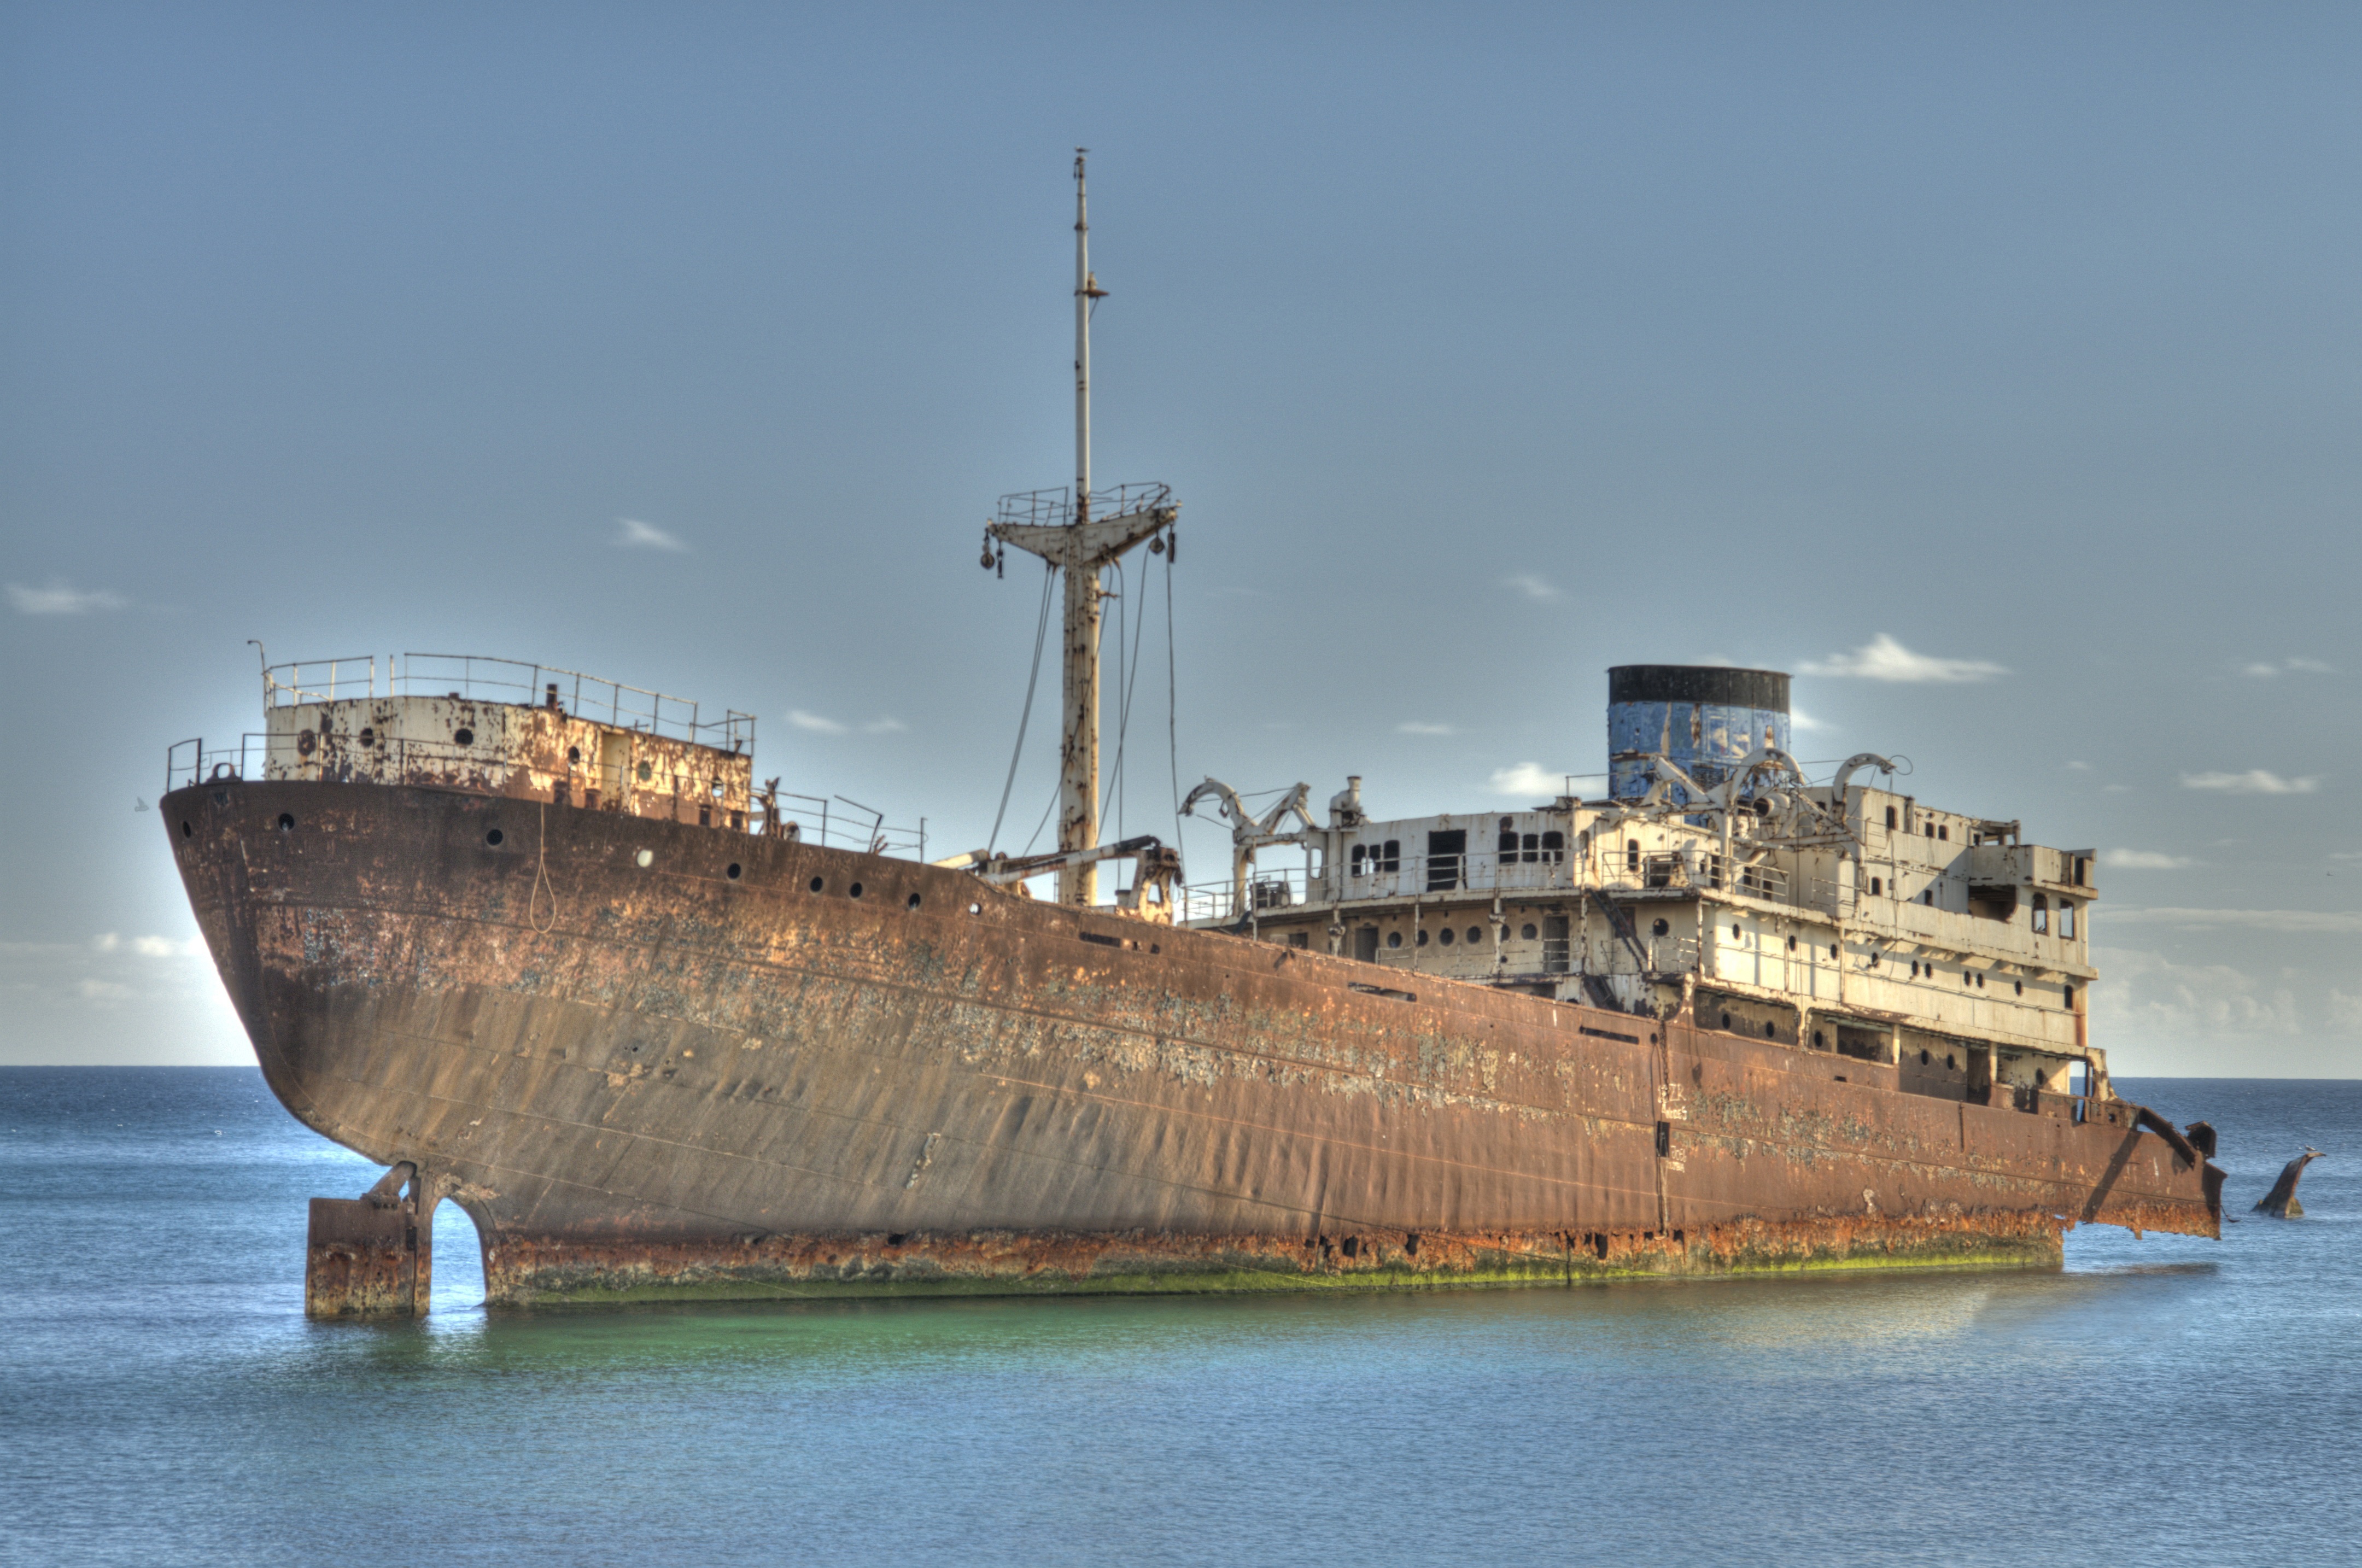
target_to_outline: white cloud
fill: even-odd
[[[2285,672],[2320,674],[2334,673],[2333,667],[2323,661],[2312,657],[2291,657],[2276,665],[2268,661],[2249,662],[2242,667],[2242,673],[2253,678],[2268,679]]]
[[[2287,779],[2268,770],[2253,769],[2243,773],[2212,772],[2181,775],[2180,782],[2187,789],[2237,794],[2273,795],[2308,794],[2316,792],[2322,781],[2316,775]]]
[[[672,533],[643,521],[631,518],[618,518],[619,530],[613,543],[620,547],[638,547],[677,552],[685,552],[690,548],[687,543]]]
[[[1834,730],[1834,726],[1813,717],[1801,709],[1792,705],[1789,716],[1793,726],[1796,731],[1809,734]]]
[[[900,721],[889,716],[882,716],[865,723],[861,727],[864,733],[874,734],[905,732],[908,726]]]
[[[2253,678],[2266,679],[2274,678],[2280,673],[2279,667],[2269,663],[2251,663],[2242,667],[2242,673]]]
[[[2248,930],[2287,934],[2362,935],[2362,911],[2271,910],[2214,910],[2184,908],[2107,909],[2103,917],[2108,924],[2153,924],[2191,931]]]
[[[1979,681],[2009,672],[2000,665],[1987,661],[1922,655],[1905,647],[1887,634],[1882,633],[1853,652],[1834,655],[1827,660],[1799,664],[1799,672],[1813,676],[1855,678],[1902,683],[1956,683]]]
[[[2076,760],[2070,760],[2065,766],[2069,770],[2090,771],[2092,765],[2085,761]]]
[[[1535,762],[1522,762],[1511,767],[1494,771],[1490,777],[1490,788],[1495,794],[1554,799],[1565,790],[1567,776],[1563,773],[1546,769]]]
[[[1418,735],[1450,735],[1455,733],[1452,727],[1446,724],[1419,722],[1405,722],[1396,726],[1397,733]]]
[[[2095,1034],[2109,1041],[2154,1043],[2195,1037],[2217,1040],[2225,1035],[2254,1035],[2284,1040],[2303,1027],[2300,1008],[2289,989],[2262,992],[2252,976],[2228,966],[2187,964],[2148,952],[2113,950],[2095,955],[2107,979],[2089,991]]]
[[[1502,584],[1536,602],[1555,602],[1564,597],[1562,591],[1540,576],[1529,573],[1519,573],[1502,579]]]
[[[823,734],[839,734],[846,733],[846,725],[831,719],[798,709],[790,711],[787,716],[789,723],[797,728]]]
[[[12,582],[6,585],[8,597],[17,613],[33,615],[62,615],[88,613],[93,611],[122,609],[127,602],[122,596],[108,591],[80,591],[54,579],[45,588],[34,589]]]
[[[143,957],[190,957],[205,955],[207,950],[201,937],[193,937],[180,941],[160,936],[138,936],[131,939],[130,947],[132,952]]]
[[[2131,870],[2165,870],[2185,868],[2198,863],[2190,857],[2157,852],[2126,848],[2104,849],[2100,857],[2103,867]]]

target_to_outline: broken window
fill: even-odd
[[[1542,922],[1542,969],[1549,973],[1567,973],[1571,967],[1571,944],[1569,918],[1563,915],[1546,915]]]
[[[1352,847],[1350,854],[1350,875],[1358,878],[1366,874],[1366,846],[1356,845]]]
[[[2049,916],[2048,902],[2046,895],[2037,892],[2033,898],[2031,921],[2033,933],[2045,935],[2049,931]]]
[[[1542,861],[1549,864],[1559,864],[1563,860],[1565,850],[1564,835],[1562,832],[1553,830],[1541,833],[1540,848]]]
[[[1432,831],[1428,834],[1426,890],[1450,889],[1462,885],[1462,864],[1466,855],[1466,830]]]
[[[2058,905],[2058,933],[2062,940],[2075,941],[2075,905],[2070,900],[2062,899]]]
[[[1884,812],[1885,826],[1890,833],[1895,831],[1899,824],[1898,808],[1889,805]]]
[[[1500,864],[1505,865],[1515,863],[1518,859],[1519,845],[1519,835],[1514,829],[1512,819],[1505,817],[1501,819],[1497,843],[1497,856]]]
[[[1640,867],[1640,847],[1637,840],[1628,840],[1626,847],[1627,872],[1637,873]]]
[[[1944,824],[1937,828],[1935,836],[1943,841],[1948,841],[1948,824]]]
[[[1391,839],[1384,842],[1383,850],[1374,869],[1387,873],[1397,873],[1400,868],[1400,841]]]

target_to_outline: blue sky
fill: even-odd
[[[761,772],[872,802],[960,847],[988,829],[1022,694],[1037,582],[978,573],[975,541],[996,496],[1066,477],[1071,148],[1093,148],[1098,473],[1175,485],[1186,549],[1172,576],[1178,759],[1153,734],[1124,804],[1131,832],[1171,823],[1170,771],[1258,790],[1361,773],[1380,812],[1473,810],[1516,799],[1526,778],[1602,767],[1607,665],[1715,658],[1795,670],[1806,756],[1905,753],[1923,798],[2104,853],[2096,1025],[2120,1072],[2362,1073],[2355,528],[2362,414],[2362,17],[2336,6],[1070,7],[73,6],[0,11],[0,718],[17,739],[1,782],[0,1061],[240,1060],[150,812],[169,741],[258,725],[253,657],[460,648],[574,667],[759,713]],[[1131,596],[1149,614],[1142,726],[1163,731],[1163,567]],[[1030,823],[1054,764],[1035,745],[1010,814]],[[1190,829],[1193,876],[1220,875],[1219,836]]]

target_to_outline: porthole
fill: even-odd
[[[373,728],[370,727],[365,727],[359,732],[358,739],[360,745],[365,749],[373,746],[375,739]]]
[[[295,820],[290,813],[281,813],[278,819],[278,827],[282,833],[292,832],[295,825]]]
[[[1537,927],[1532,923],[1529,922],[1522,925],[1520,929],[1521,939],[1528,941],[1535,940],[1538,934]]]
[[[504,837],[503,831],[498,827],[489,829],[485,836],[485,841],[488,845],[498,847],[503,841]]]
[[[1956,1060],[1954,1055],[1948,1054],[1946,1058],[1946,1063],[1948,1069],[1952,1069],[1956,1068]]]
[[[472,729],[463,726],[455,731],[454,737],[456,744],[462,746],[472,745],[475,738]]]
[[[640,867],[646,868],[652,865],[654,857],[652,851],[645,848],[638,851],[635,857],[635,864]]]
[[[1776,1038],[1776,1025],[1768,1020],[1765,1025],[1765,1033],[1767,1038]]]
[[[1481,928],[1474,926],[1470,926],[1464,933],[1464,940],[1471,944],[1476,944],[1482,942],[1483,938]]]
[[[1420,930],[1416,935],[1416,945],[1422,947],[1429,944],[1430,933],[1424,930]]]
[[[848,890],[849,896],[855,899],[860,899],[863,895],[863,887],[861,883],[856,882],[850,885]]]
[[[1153,955],[1161,954],[1161,944],[1151,943],[1150,952]]]
[[[1652,934],[1661,937],[1669,933],[1670,927],[1667,920],[1661,918],[1654,921],[1651,927]]]
[[[730,879],[735,880],[741,878],[743,868],[741,864],[734,862],[728,865],[725,871],[725,876]]]
[[[2020,997],[2024,996],[2024,982],[2021,980],[2014,983],[2014,994]]]
[[[644,783],[650,781],[653,776],[651,764],[644,760],[637,764],[635,773],[637,779]]]
[[[922,896],[914,891],[907,897],[906,909],[916,911],[922,905]]]
[[[971,902],[966,911],[973,916],[981,914],[982,909],[980,902]]]
[[[1931,1058],[1930,1052],[1924,1048],[1918,1054],[1920,1065],[1924,1066],[1929,1065]]]
[[[1729,1031],[1732,1026],[1732,1016],[1726,1011],[1721,1014],[1720,1022],[1721,1028],[1725,1031]]]
[[[1447,927],[1441,929],[1439,934],[1439,940],[1441,945],[1451,945],[1456,939],[1455,933],[1451,928]],[[1421,933],[1423,942],[1425,933]]]
[[[1743,940],[1742,927],[1735,923],[1732,929],[1732,937],[1735,942]]]
[[[1387,933],[1386,944],[1390,949],[1399,949],[1402,944],[1402,933],[1398,931]]]
[[[569,765],[579,764],[580,760],[580,750],[579,746],[569,745],[566,756]]]
[[[824,885],[824,879],[820,877],[813,877],[808,884],[810,891],[816,894],[822,891]],[[972,912],[976,912],[976,909],[972,908]]]
[[[184,839],[193,838],[193,823],[185,820],[180,824]]]
[[[1816,1030],[1813,1033],[1812,1042],[1814,1049],[1825,1049],[1825,1040],[1824,1032]]]
[[[314,734],[310,729],[300,731],[296,738],[296,749],[300,756],[308,756],[313,753],[315,744]]]

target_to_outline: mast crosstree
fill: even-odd
[[[1073,171],[1076,186],[1076,481],[1072,491],[1038,491],[1003,497],[996,520],[987,525],[988,539],[1039,556],[1065,575],[1062,661],[1063,707],[1058,849],[1063,853],[1096,848],[1098,841],[1099,655],[1104,570],[1144,541],[1164,548],[1179,510],[1164,484],[1128,485],[1095,492],[1091,487],[1089,327],[1092,306],[1105,295],[1089,267],[1085,149],[1078,149]],[[1087,861],[1060,867],[1058,901],[1087,906],[1097,901],[1097,863]]]

